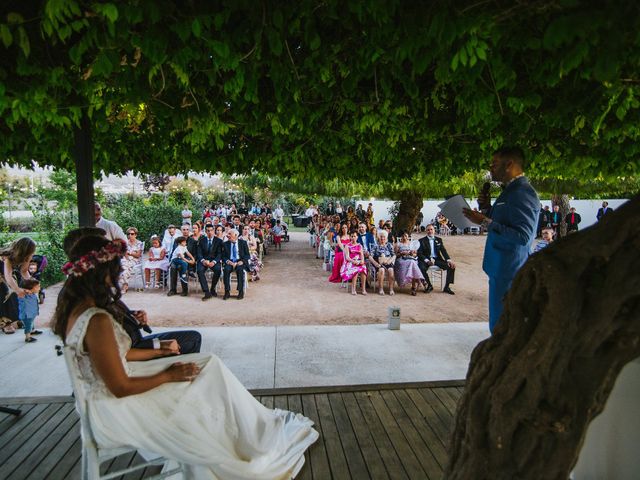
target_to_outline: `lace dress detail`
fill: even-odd
[[[109,313],[96,307],[88,309],[79,316],[66,339],[66,348],[74,354],[70,372],[74,376],[76,388],[82,388],[80,398],[86,398],[87,415],[95,439],[101,448],[116,448],[125,445],[139,450],[145,456],[161,455],[169,460],[186,465],[184,479],[287,479],[295,477],[304,463],[304,451],[318,439],[318,433],[312,428],[313,422],[304,416],[287,411],[267,409],[250,394],[214,354],[192,354],[141,362],[127,362],[125,356],[130,347],[130,339],[122,327],[111,317],[119,353],[126,371],[130,377],[155,375],[177,361],[198,363],[202,371],[194,381],[167,383],[141,394],[117,398],[110,392],[92,365],[88,352],[84,351],[83,341],[91,320],[97,313]]]

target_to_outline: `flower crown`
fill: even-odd
[[[127,249],[126,242],[120,239],[115,239],[97,251],[93,250],[82,256],[75,262],[68,262],[63,265],[62,270],[63,274],[77,277],[81,276],[101,263],[106,263],[116,258],[122,257],[126,253]]]

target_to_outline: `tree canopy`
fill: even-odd
[[[487,164],[489,152],[504,143],[519,143],[531,153],[530,172],[542,177],[560,179],[638,176],[640,140],[640,11],[633,1],[582,2],[577,0],[429,2],[375,1],[367,2],[311,1],[289,2],[130,0],[112,3],[76,0],[45,0],[30,2],[10,2],[0,16],[0,158],[26,166],[34,159],[43,164],[72,168],[73,127],[78,125],[84,111],[89,116],[94,145],[96,170],[176,173],[191,170],[233,173],[262,172],[300,180],[316,177],[374,183],[389,178],[404,180],[417,176],[444,178],[473,171]]]

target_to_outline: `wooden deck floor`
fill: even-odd
[[[440,479],[447,459],[447,444],[457,403],[462,393],[462,381],[425,383],[253,391],[254,395],[266,406],[301,412],[313,420],[321,436],[306,454],[306,463],[298,478],[319,480],[336,479]],[[80,455],[79,421],[71,397],[0,399],[0,405],[21,409],[23,414],[19,418],[0,412],[0,479],[79,479]],[[119,457],[103,466],[104,470],[125,467],[140,461],[136,455]],[[127,480],[140,479],[151,471],[125,476]]]

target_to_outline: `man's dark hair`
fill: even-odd
[[[208,222],[205,226],[205,230],[212,229],[214,228],[213,224],[209,223]]]
[[[63,249],[65,253],[68,257],[71,249],[78,240],[83,237],[88,236],[106,236],[106,232],[104,229],[96,227],[81,227],[69,231],[63,240]]]
[[[509,159],[513,161],[519,165],[523,170],[525,167],[525,158],[524,151],[520,147],[516,146],[504,146],[494,152],[492,156],[497,156],[501,158]]]

